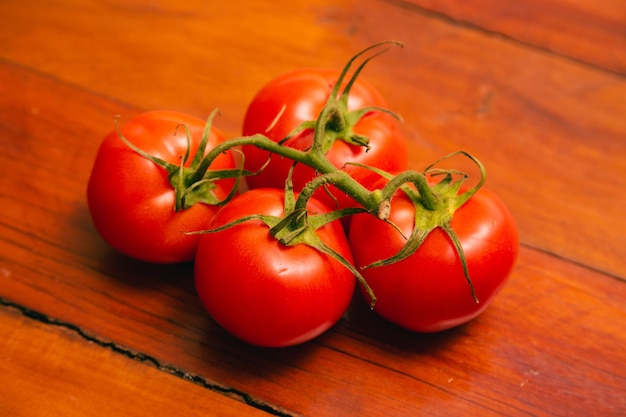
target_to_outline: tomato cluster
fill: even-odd
[[[482,313],[505,283],[517,257],[518,235],[512,215],[500,199],[481,185],[468,189],[459,173],[430,167],[420,174],[407,166],[407,144],[398,121],[377,90],[357,77],[367,60],[353,72],[349,71],[355,59],[378,44],[356,55],[342,71],[323,69],[302,69],[279,76],[258,91],[247,108],[241,137],[227,139],[209,122],[179,113],[163,111],[144,113],[113,130],[102,142],[88,183],[87,201],[96,229],[111,246],[129,256],[153,263],[195,262],[195,281],[199,298],[213,319],[233,335],[255,346],[278,347],[304,343],[332,327],[347,310],[357,285],[376,313],[398,325],[415,332],[436,332],[462,324]]]

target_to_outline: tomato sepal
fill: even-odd
[[[368,106],[352,111],[348,111],[348,101],[350,92],[360,73],[370,61],[393,47],[403,47],[403,43],[395,40],[389,40],[372,45],[353,56],[343,68],[317,120],[304,121],[277,143],[282,144],[291,138],[307,130],[314,130],[313,149],[319,150],[324,154],[328,153],[335,141],[340,140],[352,145],[362,146],[369,150],[369,138],[365,135],[354,132],[353,128],[366,114],[374,112],[382,112],[390,115],[398,121],[402,121],[401,117],[391,110],[378,106]],[[350,69],[358,58],[375,49],[381,49],[363,60],[348,80],[344,89],[339,92],[344,80],[348,76]],[[270,125],[269,130],[278,120],[282,114],[282,110]]]
[[[215,109],[209,116],[204,128],[201,140],[189,167],[184,166],[190,158],[191,140],[189,128],[183,124],[178,126],[177,129],[182,127],[185,132],[187,143],[186,153],[180,159],[180,164],[173,164],[146,152],[127,139],[122,132],[119,123],[119,117],[115,118],[114,123],[118,136],[127,146],[140,155],[165,170],[168,174],[168,179],[175,192],[175,211],[185,210],[198,203],[202,203],[210,205],[223,205],[237,193],[242,177],[252,175],[253,173],[243,169],[243,163],[239,168],[218,170],[209,170],[203,162],[214,118],[219,111]],[[234,185],[225,198],[221,199],[213,192],[216,187],[215,182],[222,179],[235,179]]]
[[[404,192],[415,207],[414,226],[409,237],[403,236],[406,240],[405,245],[395,254],[391,257],[373,262],[360,268],[363,270],[390,265],[407,258],[417,251],[432,231],[438,228],[444,231],[451,241],[459,257],[465,277],[470,288],[472,297],[475,303],[479,303],[467,265],[466,257],[458,236],[451,226],[451,222],[455,212],[469,200],[484,184],[486,177],[486,170],[482,163],[472,155],[464,151],[458,151],[445,156],[431,164],[421,174],[414,171],[406,171],[396,176],[379,169],[362,166],[377,173],[389,181],[378,194],[378,198],[382,200],[380,204],[378,217],[391,225],[401,233],[400,228],[388,220],[388,214],[392,208],[392,198],[397,191]],[[480,178],[476,185],[461,193],[461,188],[469,176],[463,171],[435,168],[438,163],[458,155],[465,156],[471,160],[478,168],[480,172]],[[426,178],[442,175],[443,179],[433,185]],[[384,204],[388,204],[388,209],[380,209]]]

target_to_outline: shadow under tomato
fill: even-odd
[[[173,284],[195,292],[193,284],[193,262],[174,264],[158,264],[136,260],[116,250],[107,243],[98,232],[91,217],[86,201],[80,200],[72,204],[71,215],[67,217],[68,224],[74,231],[63,240],[63,244],[68,251],[80,258],[83,265],[99,273],[118,281],[137,288],[151,288]]]
[[[416,333],[403,328],[385,319],[372,310],[360,294],[355,292],[352,302],[341,323],[344,332],[349,332],[356,338],[364,340],[371,344],[378,344],[391,347],[395,350],[402,350],[412,354],[432,354],[443,349],[448,345],[463,337],[466,333],[465,329],[466,325],[435,333]]]
[[[202,335],[198,341],[204,352],[204,360],[211,362],[211,368],[216,366],[224,371],[222,377],[225,383],[241,389],[258,384],[279,383],[282,374],[288,377],[293,373],[293,368],[307,367],[306,363],[312,358],[320,347],[315,340],[294,346],[277,348],[271,348],[255,346],[242,341],[225,330],[207,314],[201,331]]]
[[[195,293],[195,289],[193,279],[193,263],[191,262],[176,264],[157,264],[136,260],[118,252],[110,248],[106,248],[99,252],[94,265],[95,269],[113,279],[138,288],[146,288],[165,287],[173,285],[182,289],[186,292]]]

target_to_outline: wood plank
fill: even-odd
[[[470,26],[479,31],[487,31],[493,36],[502,36],[552,52],[589,65],[622,74],[626,74],[626,6],[622,0],[606,0],[599,2],[591,2],[584,0],[525,0],[513,2],[482,0],[467,2],[451,0],[405,0],[405,7],[413,11],[431,15],[435,13],[438,18],[451,19],[451,23]]]
[[[4,381],[0,385],[0,416],[31,417],[56,415],[84,417],[167,415],[206,416],[242,416],[259,417],[271,415],[263,411],[179,377],[157,369],[149,362],[130,358],[110,348],[86,339],[70,328],[33,319],[12,308],[0,305],[0,372]]]

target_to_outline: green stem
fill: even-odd
[[[205,156],[199,165],[196,177],[192,178],[192,182],[201,180],[204,176],[212,163],[217,156],[234,148],[246,145],[251,145],[261,149],[269,151],[271,153],[280,155],[299,163],[308,164],[308,158],[307,153],[294,148],[283,146],[261,134],[253,135],[230,139],[221,143],[215,147],[208,153]]]
[[[336,169],[331,172],[323,173],[307,183],[300,192],[296,204],[296,210],[300,209],[304,210],[309,200],[318,188],[331,184],[345,192],[368,211],[377,214],[378,208],[378,203],[374,196],[374,193],[367,189],[354,179],[347,173],[341,170]]]
[[[384,187],[381,192],[383,200],[390,200],[397,190],[405,184],[409,183],[415,185],[419,194],[419,198],[423,206],[428,210],[436,210],[440,205],[440,200],[432,189],[424,175],[416,171],[405,171],[392,178]],[[405,191],[410,192],[407,188]]]
[[[331,105],[331,101],[335,99],[331,96],[328,103],[324,107],[320,113],[315,125],[314,131],[313,144],[310,150],[312,154],[324,155],[328,149],[325,149],[325,140],[328,131],[326,127],[331,118],[332,115],[335,110],[335,106]]]
[[[219,155],[233,148],[245,145],[251,145],[277,155],[290,159],[295,162],[309,166],[321,174],[313,179],[301,192],[302,197],[297,198],[300,202],[298,208],[306,207],[306,202],[313,194],[316,189],[327,184],[332,184],[349,195],[357,202],[370,211],[376,213],[378,208],[371,192],[348,174],[334,166],[321,151],[312,149],[307,152],[284,146],[260,134],[249,136],[229,139],[212,149],[204,158],[200,164],[195,181],[201,181],[214,159]]]

